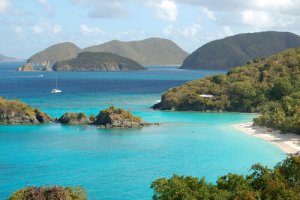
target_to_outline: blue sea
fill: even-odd
[[[155,111],[149,108],[160,99],[160,95],[169,88],[178,86],[188,81],[216,74],[227,73],[223,71],[196,71],[180,70],[175,67],[149,66],[148,70],[132,72],[34,72],[16,72],[15,68],[23,63],[0,63],[0,96],[11,99],[19,99],[50,114],[54,118],[61,116],[65,112],[83,112],[96,115],[100,110],[110,106],[114,106],[128,109],[148,122],[159,122],[163,125],[130,130],[126,129],[100,129],[90,126],[64,126],[59,124],[37,125],[0,126],[0,199],[7,199],[12,192],[28,185],[33,186],[55,185],[74,186],[79,185],[86,189],[89,199],[130,200],[136,200],[151,199],[153,192],[150,187],[153,180],[163,177],[170,177],[174,174],[183,175],[190,175],[200,177],[205,176],[208,181],[214,183],[218,177],[229,172],[247,174],[252,164],[261,163],[271,167],[284,158],[285,154],[281,150],[269,143],[242,133],[234,129],[231,125],[251,121],[256,115],[252,114],[230,113],[210,113]],[[58,86],[64,92],[55,96],[50,91],[55,87],[55,77],[58,77]]]

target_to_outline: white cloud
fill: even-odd
[[[186,37],[196,37],[199,33],[201,29],[201,26],[197,24],[191,24],[193,25],[184,28],[181,32],[182,35]]]
[[[267,12],[266,11],[248,10],[246,10],[242,12],[242,20],[244,24],[249,25],[253,27],[259,28],[266,27],[272,27],[274,23],[273,22],[272,16]]]
[[[103,34],[101,35],[105,34],[105,32],[99,28],[97,27],[90,27],[85,24],[81,24],[83,25],[80,25],[80,30],[83,34],[88,35],[94,35]]]
[[[45,10],[49,13],[52,13],[53,11],[53,9],[50,5],[47,0],[36,0],[38,4],[39,3],[42,7],[43,6]]]
[[[214,12],[213,12],[207,8],[204,8],[202,9],[203,11],[207,16],[210,20],[215,21],[216,19]]]
[[[9,7],[10,3],[10,1],[8,0],[0,0],[0,14],[2,14],[6,13]]]
[[[39,23],[32,26],[32,29],[33,33],[38,34],[54,35],[57,34],[62,31],[62,26],[60,25],[55,24],[51,24],[48,22],[44,21],[40,21]]]
[[[148,0],[147,5],[156,9],[156,13],[157,17],[163,20],[170,21],[176,21],[176,20],[178,16],[178,12],[177,5],[174,1],[170,0],[163,0],[159,1],[149,1]]]

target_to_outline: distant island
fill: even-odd
[[[77,57],[72,59],[58,62],[53,65],[52,69],[55,71],[125,71],[140,70],[144,70],[147,68],[145,68],[141,65],[135,61],[128,58],[127,58],[110,53],[96,52],[81,52],[83,53],[79,53]]]
[[[20,61],[23,59],[19,59],[6,56],[7,55],[0,54],[0,62],[11,62],[16,61]]]
[[[54,70],[54,65],[59,66],[65,61],[68,62],[73,62],[76,57],[81,53],[87,52],[100,53],[98,54],[91,54],[89,55],[100,55],[103,59],[104,55],[108,55],[110,54],[99,54],[102,53],[110,53],[132,60],[141,65],[180,65],[189,54],[180,48],[180,47],[170,40],[158,38],[151,38],[138,41],[124,42],[115,40],[107,43],[81,49],[71,42],[66,42],[53,45],[35,54],[28,59],[25,64],[17,69],[19,71],[33,71],[37,70],[46,71],[58,70],[56,66]],[[105,70],[117,70],[113,67],[103,67],[95,67],[93,71],[99,71],[98,68]],[[63,70],[66,71],[75,71],[79,67],[73,67],[72,70]],[[97,61],[91,60],[90,64],[94,65]],[[136,68],[136,64],[131,68]],[[85,70],[79,69],[80,72]],[[83,55],[87,56],[88,54],[82,54]],[[93,56],[93,59],[97,57]],[[87,62],[83,63],[87,65]],[[120,67],[119,70],[123,70]]]
[[[222,111],[245,112],[258,112],[262,115],[253,120],[255,124],[269,127],[286,132],[300,134],[300,114],[299,110],[300,106],[300,64],[300,48],[286,50],[280,53],[267,58],[256,59],[241,67],[233,68],[225,75],[217,75],[198,80],[191,81],[181,86],[170,89],[162,95],[161,102],[153,106],[154,109],[167,110],[190,111]]]
[[[289,48],[293,48],[300,47],[300,36],[292,33],[286,32],[278,32],[270,31],[268,32],[263,32],[240,34],[224,38],[225,39],[215,40],[210,42],[202,46],[195,51],[186,58],[182,64],[181,69],[190,69],[194,70],[203,69],[227,69],[243,65],[247,62],[257,58],[267,57],[273,54],[278,53]]]
[[[83,51],[96,52],[107,52],[116,54],[125,57],[132,59],[143,65],[182,65],[183,61],[189,54],[183,50],[176,44],[172,41],[167,39],[157,38],[150,38],[143,40],[126,42],[115,40],[99,45],[93,46],[83,49]]]

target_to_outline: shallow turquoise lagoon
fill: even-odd
[[[174,173],[182,175],[205,176],[208,181],[214,182],[218,176],[230,172],[247,174],[252,164],[259,162],[265,165],[272,166],[285,157],[283,152],[271,144],[239,132],[233,128],[232,124],[251,121],[254,114],[226,113],[170,112],[154,111],[150,108],[160,97],[161,92],[190,80],[203,77],[210,74],[225,73],[218,71],[188,71],[162,67],[151,67],[149,71],[137,72],[64,73],[45,73],[40,77],[41,73],[18,73],[13,70],[19,63],[0,64],[0,95],[9,98],[19,98],[35,107],[39,107],[54,117],[58,117],[66,111],[82,111],[88,114],[97,114],[99,110],[112,105],[129,109],[149,122],[161,122],[162,125],[133,130],[120,129],[112,130],[100,129],[89,126],[64,126],[57,124],[53,124],[41,126],[0,126],[0,199],[5,199],[15,190],[28,185],[81,185],[86,189],[89,199],[150,199],[153,191],[149,188],[152,181],[161,177],[170,177]],[[58,75],[59,85],[63,92],[60,96],[49,94]]]

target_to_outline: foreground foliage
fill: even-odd
[[[286,50],[283,52],[264,59],[256,59],[244,66],[231,69],[226,75],[219,75],[208,77],[204,79],[189,82],[179,87],[170,89],[162,95],[161,102],[153,106],[155,109],[168,110],[176,110],[183,111],[187,110],[200,111],[224,111],[247,112],[258,112],[263,114],[254,120],[255,124],[270,127],[281,130],[283,132],[288,132],[300,134],[300,48]],[[211,98],[201,97],[202,94],[209,94],[214,96]]]
[[[87,200],[86,192],[80,187],[68,187],[54,186],[52,187],[29,187],[18,190],[12,194],[9,200]]]
[[[272,169],[266,167],[259,164],[253,165],[251,169],[252,173],[246,176],[235,174],[229,174],[219,177],[216,184],[207,183],[204,177],[201,179],[189,176],[181,176],[173,175],[173,177],[169,179],[162,178],[157,180],[152,183],[151,187],[154,191],[153,200],[194,200],[198,199],[211,200],[217,199],[222,200],[288,200],[300,200],[300,155],[297,156],[293,156],[286,158],[283,162],[279,163]]]

